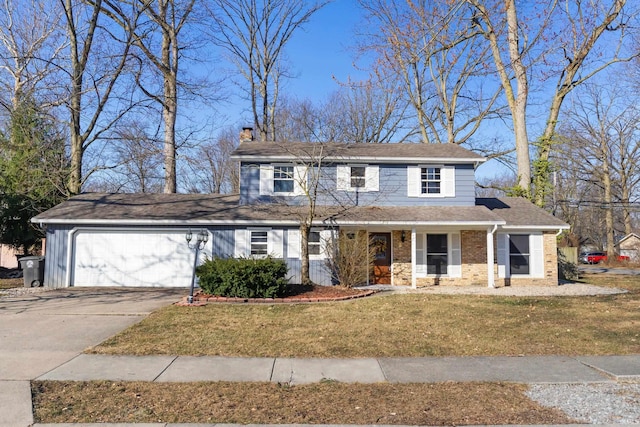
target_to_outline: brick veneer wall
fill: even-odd
[[[473,286],[471,285],[487,286],[486,243],[486,230],[462,230],[461,235],[461,264],[462,278],[456,278],[417,278],[416,285],[420,287],[438,285]],[[543,248],[545,256],[544,265],[544,278],[515,278],[505,279],[498,278],[497,267],[497,244],[494,236],[494,278],[497,286],[540,285],[554,286],[558,284],[557,255],[556,238],[554,232],[544,232],[543,237]],[[392,270],[393,274],[393,285],[411,286],[411,231],[405,231],[405,241],[401,242],[401,231],[394,231],[392,236],[393,250]]]

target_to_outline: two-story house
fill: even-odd
[[[189,286],[194,254],[185,241],[185,232],[205,230],[209,237],[203,252],[204,256],[230,257],[271,256],[285,259],[293,282],[300,281],[301,257],[300,221],[309,217],[310,203],[314,205],[309,243],[310,275],[314,282],[328,286],[334,281],[326,264],[326,243],[340,237],[340,232],[366,232],[376,249],[375,269],[370,273],[369,282],[418,287],[437,284],[497,286],[526,284],[557,285],[556,235],[569,226],[528,201],[520,198],[475,198],[475,169],[486,159],[457,145],[445,144],[349,144],[273,143],[244,140],[231,157],[240,163],[240,195],[184,194],[80,194],[32,219],[46,228],[45,285],[53,287],[84,286]]]

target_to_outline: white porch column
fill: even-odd
[[[494,242],[493,238],[496,227],[487,229],[486,239],[487,239],[486,245],[487,247],[487,270],[488,288],[495,288],[494,265]]]
[[[416,261],[415,257],[416,249],[416,232],[415,228],[412,228],[411,233],[411,286],[413,289],[417,289],[416,274]]]

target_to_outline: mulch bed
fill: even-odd
[[[302,303],[325,302],[347,300],[365,297],[374,294],[374,290],[355,289],[338,286],[302,285],[291,285],[286,295],[280,298],[251,298],[225,297],[206,294],[198,291],[194,296],[194,300],[193,304],[187,304],[186,297],[176,305],[203,305],[214,302],[235,303]]]

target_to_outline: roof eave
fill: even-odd
[[[433,163],[462,164],[479,164],[487,161],[486,157],[466,157],[462,158],[454,157],[389,157],[367,156],[344,156],[336,157],[329,156],[321,158],[322,162],[337,162],[341,163],[354,162],[371,162],[389,164],[410,164]],[[280,155],[274,156],[236,155],[229,156],[232,160],[262,162],[289,162],[301,159],[309,159],[313,160],[313,156],[292,156],[294,155],[284,156]]]

